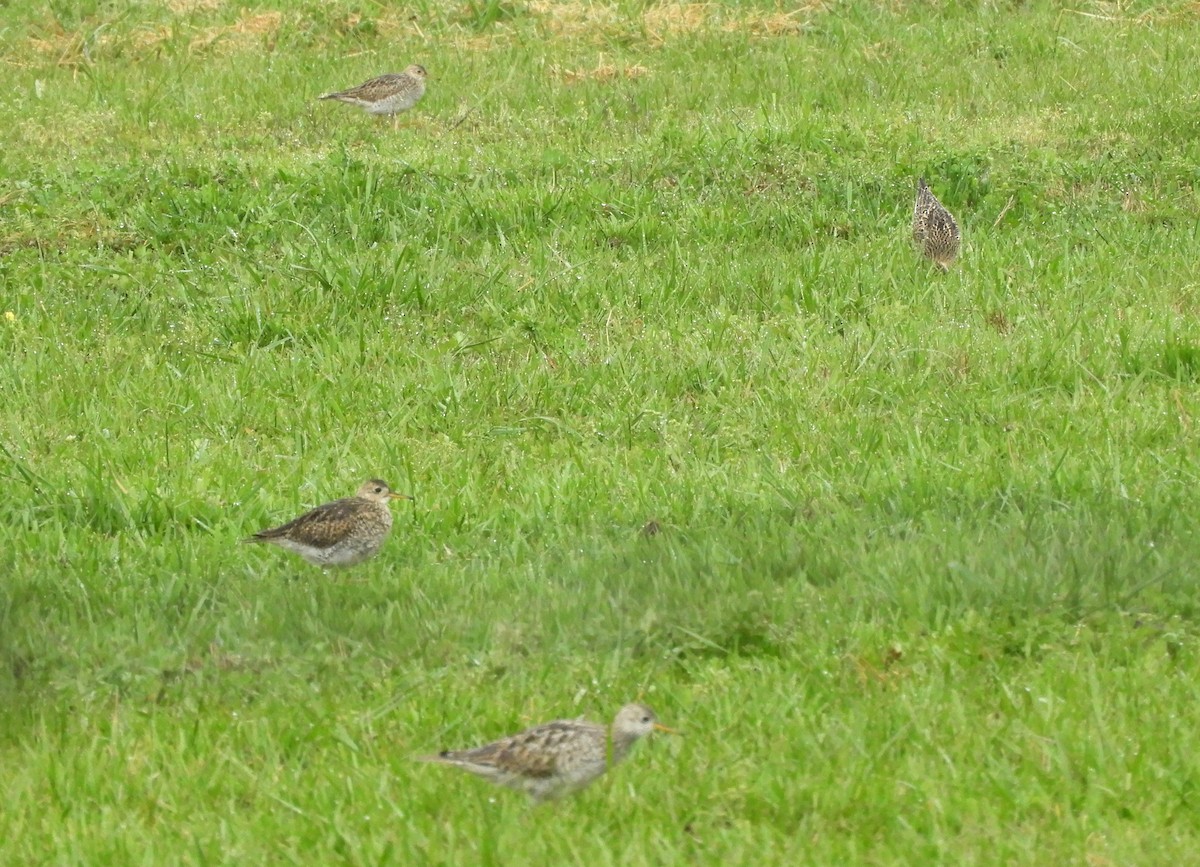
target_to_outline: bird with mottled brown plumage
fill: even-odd
[[[369,114],[390,116],[398,122],[398,115],[412,108],[423,97],[426,87],[427,72],[423,66],[414,63],[400,73],[391,73],[379,76],[347,90],[324,94],[318,98],[324,100],[334,100],[361,108]]]
[[[960,231],[955,219],[928,187],[925,178],[921,176],[917,183],[917,193],[914,208],[912,230],[913,239],[925,257],[931,260],[943,271],[947,271],[956,258],[960,248]]]
[[[261,531],[242,541],[249,543],[270,543],[297,554],[310,563],[323,567],[346,567],[360,563],[372,557],[378,552],[390,531],[393,520],[388,504],[393,499],[414,499],[409,495],[393,493],[387,483],[377,478],[363,483],[354,496],[326,503],[278,527]]]
[[[610,726],[579,720],[560,720],[544,724],[476,748],[444,751],[436,755],[419,757],[419,760],[455,766],[502,786],[524,792],[535,801],[553,800],[584,788],[627,756],[634,743],[654,730],[676,733],[671,729],[660,724],[654,712],[644,704],[634,703],[621,707]]]

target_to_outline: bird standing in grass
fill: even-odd
[[[655,730],[675,733],[673,729],[661,725],[653,711],[643,704],[633,703],[621,708],[610,726],[579,720],[560,720],[535,727],[521,733],[472,749],[445,751],[418,760],[452,765],[506,787],[525,792],[535,801],[553,800],[584,788],[625,757],[637,740]]]
[[[398,125],[398,115],[410,109],[423,97],[426,87],[427,72],[423,66],[414,64],[409,66],[401,73],[390,73],[369,80],[353,88],[320,96],[321,100],[335,100],[361,108],[369,114],[393,116],[393,126]]]
[[[957,256],[960,246],[960,232],[955,219],[930,190],[925,180],[922,176],[918,181],[912,228],[914,242],[920,247],[923,254],[934,262],[943,271],[947,271]]]
[[[371,479],[361,485],[355,496],[326,503],[281,526],[259,532],[243,541],[250,543],[270,543],[297,554],[310,563],[323,567],[347,567],[364,561],[378,553],[394,522],[388,504],[393,499],[414,499],[407,495],[395,493],[380,479]]]

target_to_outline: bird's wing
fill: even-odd
[[[328,98],[349,98],[358,99],[370,102],[377,101],[409,86],[411,78],[404,74],[389,73],[372,79],[357,86],[337,93],[329,94]]]
[[[320,506],[280,526],[262,531],[251,537],[252,541],[269,541],[282,537],[301,537],[306,543],[318,548],[330,548],[344,537],[346,523],[352,519],[360,504],[355,498],[343,498]]]
[[[556,721],[539,726],[522,733],[476,748],[456,751],[445,751],[436,756],[425,757],[425,760],[459,765],[488,767],[505,774],[534,779],[552,778],[560,769],[561,759],[570,748],[569,743],[580,736],[580,723],[570,721]]]

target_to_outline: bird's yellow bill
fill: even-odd
[[[676,729],[671,728],[656,722],[652,726],[654,730],[677,735],[682,735],[682,733]]]
[[[389,492],[388,496],[391,499],[400,499],[412,501],[416,499],[410,495],[393,492]]]

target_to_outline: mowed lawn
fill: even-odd
[[[851,3],[465,2],[32,0],[0,6],[0,618],[0,864],[1079,864],[1194,864],[1199,847],[1200,465],[1200,6],[1193,2]],[[636,698],[684,735],[648,737],[626,762],[572,800],[531,808],[523,796],[412,758],[568,716],[604,720]],[[377,559],[328,574],[280,550],[238,541],[376,477],[411,495]],[[315,97],[415,62],[430,70],[426,99],[393,124]],[[923,174],[963,228],[961,260],[945,275],[915,254],[909,236],[915,180]]]

